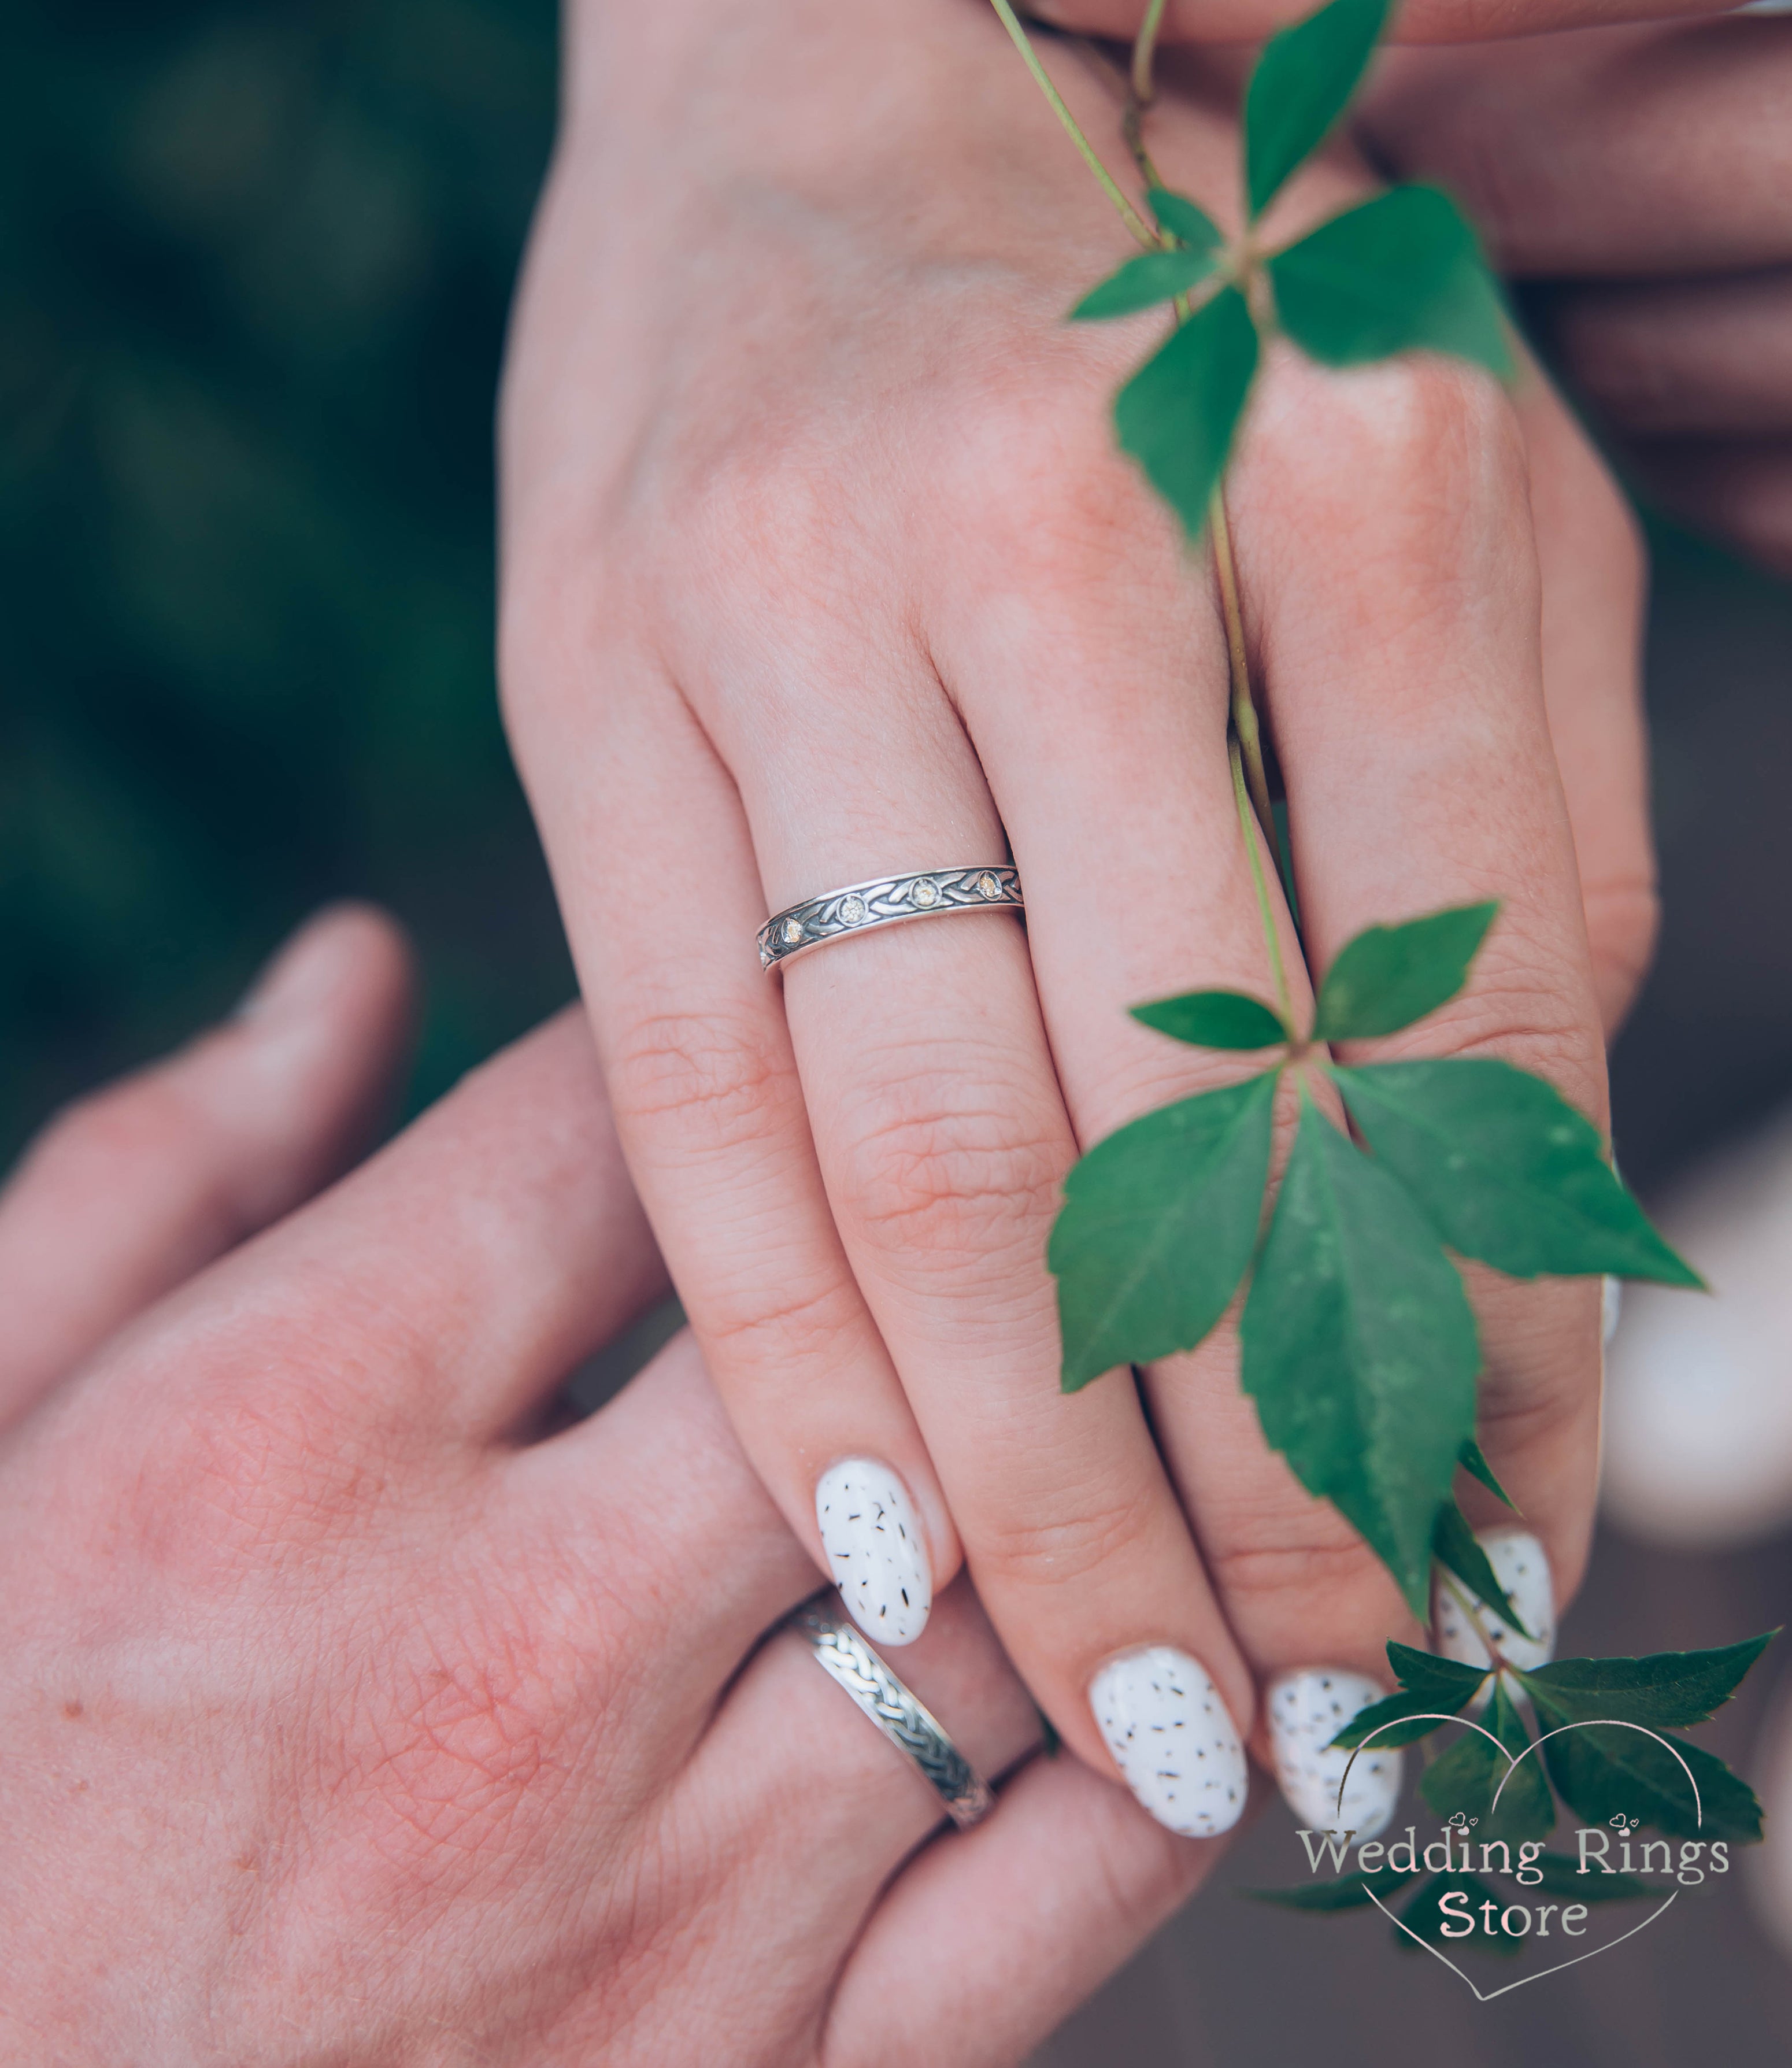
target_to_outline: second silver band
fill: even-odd
[[[1024,910],[1024,900],[1017,870],[1004,865],[908,873],[845,886],[797,903],[774,915],[758,933],[761,966],[769,972],[807,950],[847,934],[919,918],[978,910]]]
[[[910,1760],[938,1795],[955,1824],[966,1829],[988,1814],[996,1804],[993,1792],[967,1761],[927,1707],[901,1682],[849,1621],[827,1606],[825,1595],[806,1604],[790,1616],[790,1626],[810,1645],[818,1662],[890,1741]]]

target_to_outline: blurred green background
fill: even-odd
[[[553,121],[555,14],[550,0],[384,0],[282,6],[244,0],[118,0],[76,7],[10,0],[0,34],[0,1153],[67,1093],[167,1044],[228,1003],[281,932],[319,901],[345,892],[379,898],[401,914],[422,947],[430,998],[417,1093],[422,1097],[570,994],[572,978],[495,711],[491,413],[507,299]]]

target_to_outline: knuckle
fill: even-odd
[[[1016,1112],[1013,1097],[964,1068],[961,1059],[956,1069],[914,1070],[870,1095],[853,1118],[840,1174],[846,1211],[879,1247],[924,1258],[985,1261],[992,1252],[1038,1243],[1039,1231],[1053,1211],[1070,1154],[1066,1132]]]
[[[1390,556],[1439,580],[1456,574],[1485,580],[1490,544],[1506,552],[1503,531],[1494,539],[1485,521],[1487,511],[1525,507],[1529,473],[1521,426],[1509,397],[1487,375],[1441,356],[1420,353],[1359,370],[1326,385],[1322,409],[1313,409],[1318,369],[1278,367],[1286,393],[1264,416],[1259,448],[1296,529]],[[1375,527],[1361,527],[1357,515],[1367,506],[1378,512]],[[1312,435],[1315,420],[1325,425],[1322,438]]]
[[[979,1522],[974,1536],[967,1531],[969,1561],[979,1589],[988,1582],[1012,1590],[1049,1590],[1089,1577],[1112,1557],[1130,1554],[1150,1543],[1160,1520],[1151,1487],[1117,1490],[1105,1499],[1092,1497],[1096,1490],[1082,1487],[1034,1502],[1031,1512],[1001,1513]]]
[[[682,1137],[703,1153],[731,1149],[772,1139],[800,1118],[800,1094],[787,1053],[772,1036],[744,1014],[664,1011],[637,1016],[622,1028],[605,1060],[619,1118]]]
[[[1385,1622],[1395,1584],[1361,1537],[1336,1512],[1322,1502],[1300,1498],[1230,1516],[1223,1538],[1203,1544],[1212,1581],[1232,1618],[1255,1647],[1278,1651],[1311,1640],[1310,1631],[1318,1604],[1331,1632],[1379,1628]]]

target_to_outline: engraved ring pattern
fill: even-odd
[[[995,1805],[994,1792],[968,1763],[931,1713],[895,1675],[850,1622],[823,1606],[823,1597],[799,1608],[789,1618],[790,1626],[809,1644],[818,1662],[892,1743],[908,1757],[935,1791],[955,1826],[965,1829],[981,1820]]]
[[[1010,865],[991,865],[904,873],[845,886],[799,902],[772,916],[757,934],[762,967],[769,972],[807,950],[845,935],[914,919],[973,910],[1024,910],[1024,902],[1018,872]]]

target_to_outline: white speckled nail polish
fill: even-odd
[[[1277,1778],[1285,1799],[1302,1826],[1323,1831],[1354,1830],[1358,1840],[1373,1838],[1387,1825],[1399,1798],[1403,1760],[1400,1750],[1373,1745],[1356,1753],[1330,1747],[1330,1740],[1366,1705],[1382,1699],[1386,1691],[1364,1675],[1327,1667],[1282,1674],[1271,1684],[1267,1698],[1271,1748]],[[1349,1776],[1340,1805],[1339,1787],[1348,1766]]]
[[[1229,1830],[1243,1812],[1248,1792],[1246,1758],[1235,1725],[1211,1678],[1196,1660],[1169,1646],[1155,1646],[1120,1655],[1104,1665],[1090,1683],[1089,1699],[1094,1716],[1117,1765],[1137,1800],[1163,1825],[1185,1837],[1212,1837]]]
[[[931,1606],[931,1565],[923,1535],[907,1489],[891,1468],[877,1460],[855,1458],[838,1462],[823,1474],[815,1489],[817,1516],[830,1572],[855,1622],[877,1644],[898,1647],[914,1641],[926,1627]]]
[[[1478,1668],[1492,1663],[1486,1647],[1452,1588],[1469,1595],[1492,1639],[1510,1663],[1523,1670],[1545,1664],[1552,1658],[1555,1640],[1555,1618],[1552,1576],[1539,1540],[1524,1529],[1504,1526],[1478,1533],[1477,1537],[1495,1573],[1532,1636],[1528,1639],[1511,1630],[1497,1612],[1486,1607],[1459,1581],[1448,1581],[1441,1569],[1434,1570],[1432,1604],[1437,1648],[1444,1655]]]

